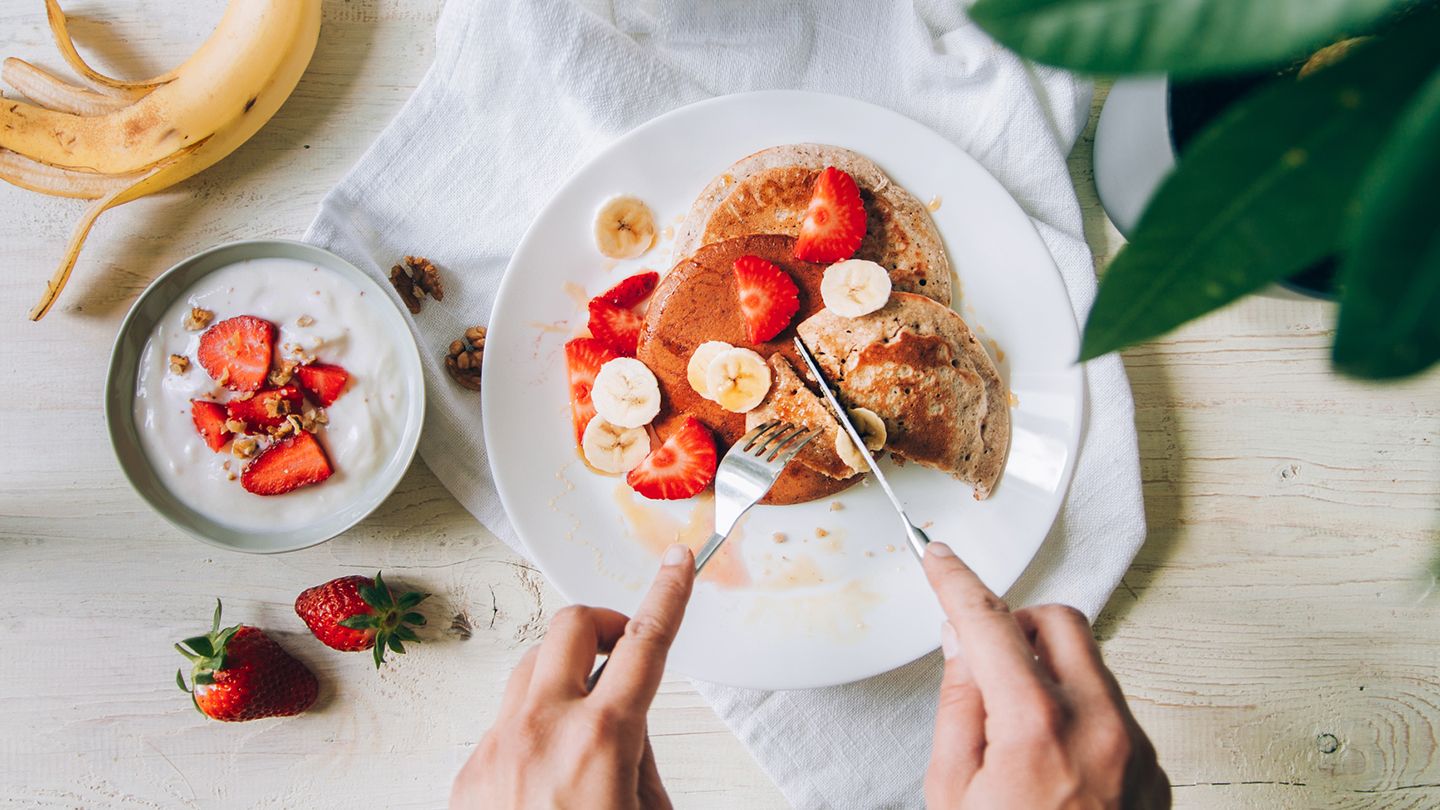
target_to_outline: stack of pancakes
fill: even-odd
[[[676,265],[660,284],[645,315],[637,356],[657,375],[664,403],[656,427],[664,438],[689,414],[714,429],[722,445],[734,444],[752,425],[777,417],[824,431],[783,474],[764,502],[778,504],[800,503],[832,495],[856,483],[861,476],[842,461],[834,448],[839,426],[820,397],[796,370],[804,368],[791,343],[797,332],[814,354],[846,406],[872,409],[887,424],[887,450],[898,457],[940,470],[974,485],[976,498],[988,497],[1003,468],[1010,435],[1009,394],[988,354],[951,305],[951,272],[942,241],[926,208],[864,156],[835,146],[800,144],[769,148],[740,160],[704,189],[676,235]],[[794,245],[818,175],[830,165],[854,177],[867,212],[867,232],[855,258],[874,261],[889,272],[894,292],[884,308],[859,318],[844,318],[824,308],[819,289],[825,266],[794,259]],[[769,358],[773,379],[767,399],[750,414],[731,413],[693,391],[685,370],[695,348],[710,339],[750,348]],[[789,327],[764,345],[749,343],[738,305],[733,263],[744,254],[765,258],[791,276],[799,290],[799,310]]]

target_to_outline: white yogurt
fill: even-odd
[[[139,365],[134,412],[143,448],[160,481],[184,504],[217,522],[241,530],[288,530],[308,525],[353,503],[395,452],[405,427],[405,395],[395,375],[402,366],[374,306],[389,306],[389,302],[367,300],[363,291],[332,271],[293,259],[268,258],[239,262],[206,275],[179,297],[164,315],[145,346]],[[335,473],[324,482],[277,496],[258,496],[245,491],[237,478],[247,461],[232,457],[229,444],[219,452],[211,451],[195,429],[191,416],[191,399],[227,400],[233,395],[211,378],[196,358],[201,331],[187,331],[183,323],[193,306],[214,312],[212,324],[235,316],[252,315],[269,321],[278,329],[275,350],[277,359],[293,357],[286,345],[296,344],[320,362],[343,366],[351,380],[343,395],[326,410],[329,422],[316,433],[331,461]],[[191,362],[182,375],[170,371],[169,355],[184,354]]]

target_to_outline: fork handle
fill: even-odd
[[[725,540],[727,535],[718,533],[714,533],[696,554],[695,561],[695,573],[698,575],[711,557]]]

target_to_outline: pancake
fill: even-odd
[[[797,144],[774,147],[757,152],[736,163],[705,187],[677,232],[673,256],[687,257],[704,245],[753,234],[798,235],[818,174],[827,166],[836,166],[856,179],[867,213],[867,233],[855,257],[874,261],[890,271],[893,289],[921,294],[948,306],[952,301],[950,265],[942,241],[927,208],[905,189],[891,181],[876,164],[855,152],[835,146],[815,144]]]
[[[925,297],[896,292],[882,309],[858,318],[844,318],[824,309],[799,324],[798,332],[848,404],[873,409],[885,422],[888,435],[886,446],[894,455],[950,474],[974,486],[976,499],[988,498],[1002,472],[1010,440],[1009,392],[984,348],[957,313]]]
[[[764,358],[778,353],[799,364],[792,342],[796,324],[823,309],[819,288],[825,266],[793,259],[794,238],[777,235],[755,235],[707,245],[679,261],[661,281],[647,307],[636,356],[656,375],[662,395],[662,409],[654,424],[662,439],[670,436],[686,414],[696,417],[715,432],[721,455],[746,432],[746,415],[729,412],[695,392],[688,382],[686,371],[691,354],[703,341],[718,340],[757,351]],[[799,290],[799,310],[790,326],[769,342],[759,345],[749,342],[739,307],[733,267],[736,258],[752,254],[772,262],[791,276]],[[774,504],[800,503],[832,495],[856,483],[859,476],[839,481],[799,463],[788,466],[763,502]]]
[[[836,450],[836,442],[840,429],[839,423],[824,400],[801,379],[784,355],[777,353],[768,358],[772,373],[772,386],[763,402],[745,415],[747,431],[771,421],[782,421],[821,431],[821,435],[810,441],[796,457],[796,462],[832,478],[848,479],[856,475],[856,471],[843,461]]]

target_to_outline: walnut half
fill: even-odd
[[[406,256],[402,263],[391,268],[390,281],[412,314],[418,314],[421,310],[421,299],[428,295],[437,301],[442,301],[444,297],[444,287],[437,268],[426,257]]]
[[[451,377],[461,386],[474,391],[480,390],[483,355],[486,336],[486,328],[482,326],[475,326],[466,330],[463,336],[450,344],[445,361],[446,368]]]

